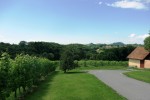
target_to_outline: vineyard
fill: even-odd
[[[128,66],[128,62],[126,61],[110,61],[96,60],[80,60],[82,61],[78,61],[74,62],[76,63],[78,67],[102,67],[105,66],[103,67],[110,66],[122,66],[127,67]]]
[[[55,71],[56,65],[57,67],[57,62],[54,62],[44,58],[40,58],[27,55],[22,55],[24,54],[17,55],[15,59],[10,59],[9,55],[7,53],[3,53],[0,59],[0,100],[4,100],[8,97],[13,93],[15,98],[19,97],[18,96],[17,94],[21,95],[25,95],[27,92],[31,92],[33,88],[33,87],[37,86],[40,81],[44,78],[51,72]],[[16,92],[19,91],[19,93]],[[22,90],[23,92],[20,91]]]
[[[34,88],[36,88],[42,80],[46,78],[47,75],[52,72],[55,71],[56,67],[59,66],[60,62],[58,61],[51,61],[45,58],[40,58],[38,57],[21,54],[16,56],[15,59],[11,59],[9,55],[7,53],[3,53],[1,56],[0,61],[0,100],[5,100],[11,96],[14,95],[14,98],[24,98],[26,94],[32,92]],[[110,61],[92,60],[86,60],[76,61],[75,59],[74,63],[75,65],[73,66],[78,67],[82,67],[86,68],[91,67],[100,67],[115,66],[113,67],[120,66],[127,67],[128,64],[127,61]]]

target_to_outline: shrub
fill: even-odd
[[[24,93],[26,93],[27,87],[30,90],[33,85],[37,85],[38,81],[39,82],[41,77],[46,76],[51,72],[55,70],[57,65],[56,64],[56,63],[44,58],[39,58],[27,55],[22,55],[24,54],[17,55],[15,59],[14,60],[10,59],[8,54],[3,52],[2,57],[0,60],[0,100],[5,100],[6,96],[7,98],[11,92],[15,92],[15,97],[17,97],[17,92],[16,94],[17,89],[23,88]]]

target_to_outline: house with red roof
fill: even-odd
[[[143,47],[138,47],[134,49],[127,57],[129,60],[129,65],[130,67],[145,68],[150,68],[150,52],[144,49],[146,48]]]

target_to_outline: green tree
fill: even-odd
[[[5,100],[5,98],[9,96],[10,90],[9,88],[10,84],[10,58],[8,54],[7,53],[3,53],[2,56],[2,58],[0,60],[0,100]]]
[[[19,67],[15,66],[15,61],[13,60],[12,59],[10,64],[11,66],[10,79],[10,84],[11,82],[10,88],[13,93],[14,91],[14,96],[16,99],[17,95],[17,88],[19,88],[19,83],[18,85],[19,81],[20,76],[19,78],[20,74],[19,71]]]
[[[149,32],[149,36],[145,38],[144,42],[144,46],[146,50],[150,51],[150,30]]]
[[[71,48],[66,48],[64,52],[63,52],[61,56],[60,67],[62,71],[63,69],[64,73],[66,73],[67,70],[70,70],[75,68],[74,65],[74,55]]]

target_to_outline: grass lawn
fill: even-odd
[[[129,77],[139,80],[150,83],[150,70],[142,70],[138,71],[134,71],[125,73],[123,73]]]
[[[62,72],[55,72],[53,76],[48,76],[47,80],[39,86],[39,88],[33,93],[29,95],[26,99],[27,100],[126,100],[125,98],[119,95],[113,90],[107,86],[102,82],[99,80],[94,76],[87,73],[78,71],[73,71],[75,72],[70,72],[66,74],[65,74]]]

